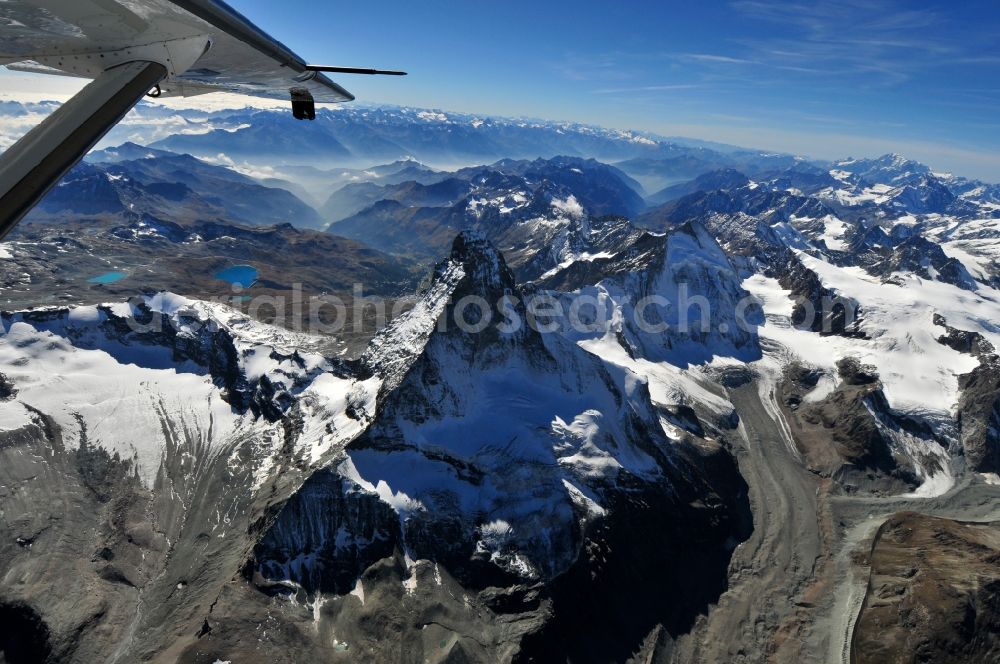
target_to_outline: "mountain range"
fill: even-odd
[[[0,645],[44,661],[399,661],[476,662],[911,661],[915,657],[991,661],[1000,649],[992,622],[1000,577],[989,565],[1000,531],[1000,188],[942,172],[896,155],[830,162],[563,123],[497,119],[414,109],[328,110],[304,133],[275,112],[248,109],[184,114],[143,105],[127,129],[134,140],[90,154],[0,248],[0,616],[10,627]],[[361,326],[318,331],[278,304],[295,295],[340,297]],[[402,306],[381,325],[371,325],[377,299]],[[28,118],[42,108],[6,105],[0,113]],[[235,286],[231,270],[253,275]]]

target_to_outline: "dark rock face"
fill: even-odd
[[[879,662],[993,662],[1000,658],[1000,531],[998,524],[969,524],[912,513],[901,513],[889,519],[877,532],[870,559],[871,571],[866,597],[854,633],[851,649],[852,661],[863,664]]]
[[[732,501],[732,495],[719,494],[705,482],[683,488],[681,494],[669,499],[662,491],[639,490],[616,498],[611,506],[612,517],[584,531],[580,557],[568,571],[557,578],[542,596],[551,599],[553,618],[539,631],[526,637],[516,662],[624,662],[632,656],[647,635],[659,627],[673,638],[689,631],[696,616],[704,612],[727,587],[727,579],[717,571],[727,564],[732,551],[719,547],[719,536],[729,527],[742,538],[750,533],[750,510],[731,512],[729,524],[713,523],[723,505]],[[688,460],[716,486],[745,487],[729,456],[717,450],[706,449]],[[699,506],[696,500],[706,496],[709,502]],[[692,497],[696,502],[684,503]]]
[[[262,579],[294,580],[310,592],[345,595],[353,589],[358,579],[366,569],[402,548],[399,518],[389,505],[380,501],[377,496],[354,491],[347,480],[331,470],[323,470],[313,475],[306,483],[283,507],[280,516],[255,548],[254,557],[258,563],[249,567],[258,577],[258,586],[267,591],[270,585]],[[278,585],[274,589],[287,592],[287,587]]]
[[[793,256],[783,238],[766,222],[741,213],[732,215],[720,214],[711,216],[704,222],[706,227],[731,256],[761,271],[768,276],[776,277],[782,273],[781,266],[785,265]]]
[[[838,372],[841,378],[849,385],[856,386],[873,385],[877,383],[879,379],[878,375],[871,366],[861,364],[857,358],[849,357],[840,360],[837,364]]]
[[[942,316],[935,314],[933,324],[944,328],[945,333],[939,337],[938,342],[960,352],[967,353],[979,359],[980,363],[974,370],[959,377],[960,394],[957,411],[961,443],[969,468],[977,472],[990,473],[1000,473],[1000,359],[991,343],[978,333],[952,328]]]
[[[991,354],[981,361],[981,365],[969,373],[960,377],[960,384],[961,393],[958,406],[959,415],[958,420],[963,448],[970,468],[979,472],[1000,473],[1000,357]]]
[[[4,374],[0,373],[0,401],[7,401],[13,398],[17,395],[17,391],[12,382]]]
[[[980,333],[961,330],[949,326],[946,319],[936,312],[933,317],[934,325],[945,328],[945,333],[938,338],[938,342],[959,352],[969,354],[982,359],[993,354],[995,350],[992,344]]]
[[[857,236],[848,249],[853,261],[871,274],[888,280],[894,272],[911,272],[925,279],[935,279],[968,290],[975,290],[978,284],[960,261],[946,255],[940,245],[923,237],[917,232],[904,226],[897,226],[892,233],[887,233],[881,228],[876,226]]]
[[[891,202],[893,206],[907,212],[920,214],[935,213],[945,213],[956,201],[956,197],[943,182],[932,176],[925,176],[910,184],[903,185],[893,196]]]
[[[37,613],[25,604],[0,602],[0,659],[9,664],[40,664],[48,660],[51,653],[48,627]]]
[[[539,288],[557,291],[571,291],[597,282],[606,277],[625,274],[631,270],[640,270],[647,269],[664,253],[665,243],[663,238],[640,230],[637,234],[629,233],[622,241],[622,245],[616,247],[617,251],[612,256],[599,258],[588,261],[575,261],[564,267],[556,268],[543,274],[534,282]],[[533,263],[541,262],[536,258]]]
[[[518,227],[513,227],[501,235],[495,242],[520,282],[534,281],[541,287],[565,290],[595,283],[606,273],[601,271],[609,266],[610,260],[602,258],[590,260],[574,260],[582,256],[613,256],[623,258],[644,252],[643,247],[656,242],[649,234],[637,228],[624,217],[607,216],[603,217],[573,219],[557,232],[539,233],[539,237],[525,238]],[[540,251],[539,246],[548,248]]]
[[[797,300],[794,306],[792,316],[792,324],[801,329],[808,329],[823,335],[835,335],[851,337],[864,337],[864,333],[860,329],[862,311],[857,303],[850,299],[839,296],[831,290],[823,286],[816,273],[806,267],[799,258],[789,253],[787,260],[779,278],[780,285],[791,292],[791,296]]]

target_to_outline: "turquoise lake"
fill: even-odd
[[[111,271],[88,279],[88,283],[99,284],[109,284],[120,280],[126,277],[128,273],[116,271]]]
[[[218,272],[213,276],[217,279],[222,280],[234,285],[239,285],[243,287],[250,287],[258,278],[258,270],[252,266],[246,265],[236,265],[224,269]]]

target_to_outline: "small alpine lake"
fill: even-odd
[[[128,276],[127,273],[119,271],[112,271],[87,279],[88,283],[95,284],[110,284],[118,281]]]
[[[235,265],[226,268],[215,273],[214,278],[225,281],[233,285],[239,285],[242,287],[248,287],[258,280],[258,272],[255,267],[248,265]]]

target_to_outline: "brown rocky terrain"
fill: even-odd
[[[995,662],[1000,660],[1000,523],[967,523],[905,511],[890,518],[877,532],[871,552],[871,572],[866,598],[855,630],[852,646],[852,660],[860,664],[871,662],[901,664],[924,662]]]

